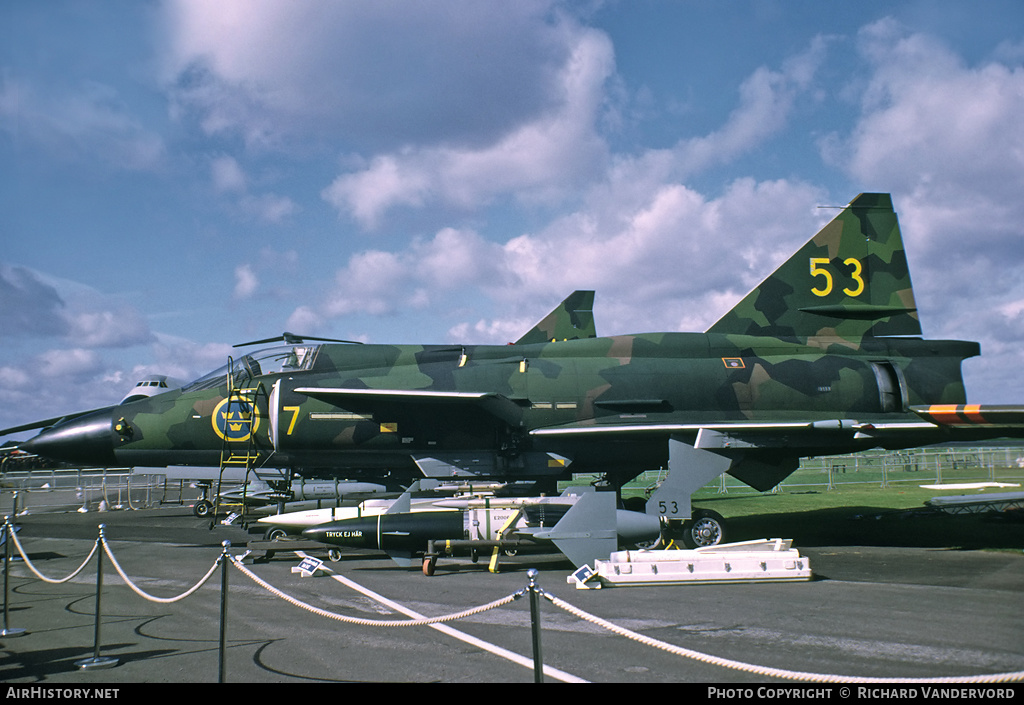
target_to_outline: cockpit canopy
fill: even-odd
[[[227,364],[199,378],[183,387],[182,392],[192,392],[211,388],[226,383],[230,376],[232,387],[245,386],[253,379],[259,376],[311,369],[321,345],[302,345],[277,346],[249,353],[237,359],[230,358]]]
[[[119,403],[123,404],[161,394],[170,390],[181,386],[181,381],[168,376],[155,374],[145,377],[136,383],[135,387],[126,394]]]

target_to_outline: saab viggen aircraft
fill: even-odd
[[[100,410],[76,414],[6,430],[44,429],[20,448],[61,461],[107,466],[242,465],[260,474],[331,476],[366,481],[456,477],[536,482],[555,495],[554,484],[577,473],[596,473],[613,492],[643,471],[668,467],[667,477],[646,503],[646,511],[676,530],[685,521],[689,543],[713,543],[721,537],[720,516],[691,510],[690,494],[725,472],[764,492],[796,470],[800,457],[848,453],[879,447],[894,449],[944,442],[1024,435],[1024,408],[967,404],[960,363],[980,353],[978,343],[923,339],[899,224],[889,194],[861,194],[737,305],[703,333],[652,333],[596,337],[592,311],[593,292],[576,292],[524,337],[512,345],[399,345],[335,343],[285,336],[285,343],[230,359],[228,365],[180,388]]]

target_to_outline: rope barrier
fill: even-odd
[[[213,575],[220,561],[219,557],[199,582],[178,596],[167,598],[158,597],[145,592],[134,583],[121,567],[105,538],[101,537],[99,541],[94,543],[90,552],[81,565],[69,575],[64,578],[58,579],[49,578],[40,572],[29,559],[12,528],[7,535],[12,536],[14,545],[27,566],[34,575],[45,582],[52,584],[61,584],[72,579],[84,570],[96,552],[98,543],[102,543],[105,553],[109,558],[117,573],[128,587],[142,598],[153,602],[167,604],[177,602],[191,595],[204,585]]]
[[[110,559],[117,573],[129,588],[142,598],[152,602],[167,604],[177,602],[191,595],[204,585],[213,575],[220,562],[220,558],[216,559],[209,570],[195,585],[176,597],[162,598],[147,593],[137,586],[133,582],[123,570],[114,555],[105,539],[101,539],[106,554]]]
[[[346,623],[367,626],[392,627],[423,626],[458,620],[470,616],[482,613],[510,603],[525,595],[525,589],[486,604],[457,613],[424,619],[383,621],[348,617],[321,609],[299,600],[270,585],[243,566],[236,557],[229,555],[229,559],[237,569],[267,591],[297,607],[304,609],[318,615]]]
[[[102,532],[84,562],[70,575],[61,579],[50,579],[36,569],[27,556],[13,528],[7,523],[8,535],[32,573],[45,582],[56,584],[66,582],[80,573],[90,561],[101,543],[118,574],[128,587],[145,600],[166,604],[179,601],[193,594],[212,577],[217,567],[227,560],[243,574],[259,586],[288,603],[322,617],[350,624],[374,627],[399,627],[424,626],[454,621],[482,613],[511,603],[529,592],[541,595],[559,609],[625,638],[685,658],[708,664],[761,676],[812,682],[839,683],[909,684],[918,683],[999,683],[1024,681],[1024,671],[962,677],[912,678],[892,678],[860,677],[795,671],[755,665],[702,653],[646,636],[620,626],[582,610],[534,585],[532,575],[530,586],[500,599],[456,613],[430,618],[385,621],[348,617],[313,606],[294,597],[269,584],[242,564],[240,558],[227,553],[228,544],[209,570],[195,585],[176,597],[162,598],[151,595],[136,586],[119,564]]]
[[[835,683],[995,683],[1024,680],[1024,671],[968,677],[947,677],[914,679],[859,677],[793,671],[759,666],[714,656],[681,647],[646,636],[619,626],[584,611],[540,589],[539,592],[555,606],[580,618],[621,636],[664,651],[700,662],[759,675],[794,680]]]
[[[32,573],[45,582],[52,584],[60,584],[69,581],[80,573],[90,561],[96,552],[97,547],[94,541],[91,551],[81,565],[67,577],[60,579],[51,579],[42,574],[33,564],[24,551],[17,537],[17,533],[10,526],[8,536],[13,539],[13,543],[21,557]]]

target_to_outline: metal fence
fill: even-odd
[[[1021,481],[1024,477],[1024,447],[1000,447],[996,448],[928,448],[891,452],[870,452],[841,456],[804,459],[798,471],[784,482],[785,486],[825,484],[830,489],[842,484],[877,484],[883,488],[900,483],[929,484],[949,484],[977,482]]]
[[[1008,446],[1004,447],[954,448],[925,448],[896,451],[868,451],[847,455],[803,458],[797,470],[772,491],[805,488],[834,489],[854,485],[870,485],[885,488],[905,483],[914,485],[983,482],[1024,483],[1024,446]],[[727,474],[703,487],[701,493],[715,492],[725,494],[732,492],[753,491],[750,487]],[[656,486],[668,474],[666,469],[644,472],[628,484],[627,488],[648,490]]]
[[[193,503],[202,496],[202,489],[186,481],[169,480],[161,475],[133,475],[130,469],[37,469],[6,472],[0,481],[0,513],[14,515],[27,511],[99,511],[119,509],[141,509],[169,505],[184,505]]]
[[[925,448],[896,451],[868,451],[848,455],[804,458],[796,471],[776,487],[774,491],[804,488],[832,489],[856,485],[872,485],[884,488],[905,483],[917,485],[974,482],[1024,483],[1024,446],[963,448]],[[108,509],[139,509],[170,505],[191,505],[203,496],[203,489],[193,482],[168,479],[161,475],[133,475],[130,469],[40,469],[4,472],[0,481],[0,515],[25,511],[100,511]],[[724,494],[753,490],[731,476],[723,475],[700,491]],[[664,479],[667,469],[644,472],[628,484],[627,490],[651,490]],[[597,476],[580,475],[573,481],[577,484],[597,480]]]

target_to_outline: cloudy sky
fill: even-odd
[[[891,191],[899,212],[926,337],[980,340],[984,356],[964,365],[971,402],[1024,403],[1024,6],[1018,0],[825,3],[811,0],[435,1],[190,0],[53,1],[0,3],[0,427],[115,402],[147,372],[190,379],[225,362],[232,344],[288,332],[388,343],[503,343],[515,339],[574,288],[595,288],[599,334],[705,329],[821,225],[860,191]]]

